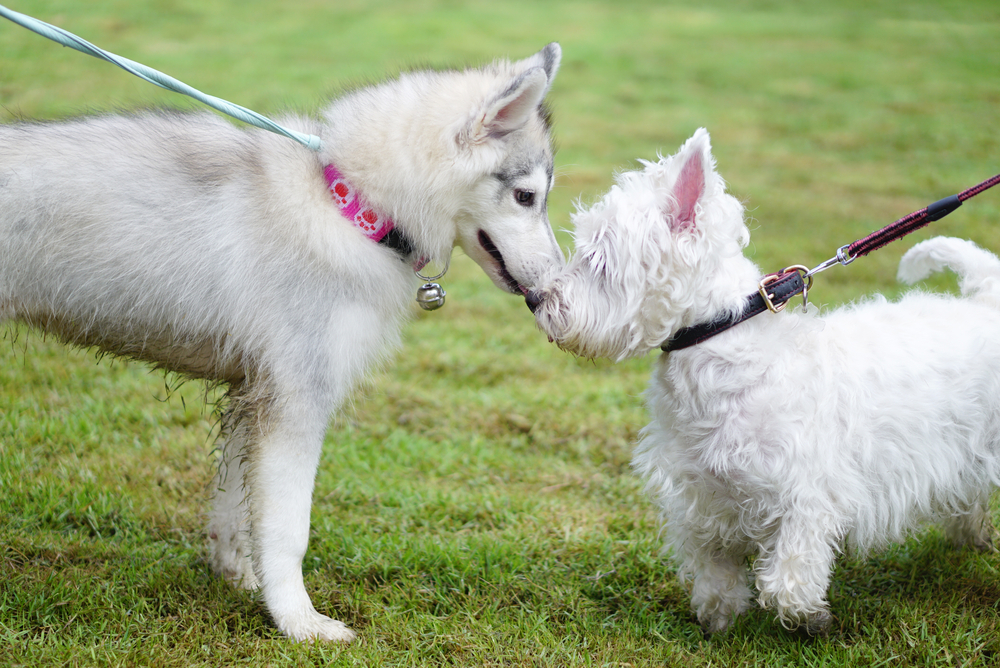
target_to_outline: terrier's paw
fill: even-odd
[[[751,606],[750,600],[739,597],[732,600],[721,602],[712,610],[704,609],[698,616],[698,620],[705,635],[725,634],[735,619],[747,611]]]
[[[733,620],[729,615],[714,615],[703,620],[699,619],[700,625],[705,636],[724,635],[728,630]]]
[[[800,612],[793,612],[787,609],[779,610],[778,618],[782,626],[789,631],[799,633],[804,633],[810,636],[827,636],[832,628],[834,617],[827,608],[820,608],[815,612],[808,613]]]
[[[275,619],[276,625],[285,635],[292,639],[302,642],[311,642],[316,641],[349,643],[356,638],[356,633],[344,623],[321,614],[312,609],[302,614],[298,614],[285,616],[281,619]]]
[[[987,534],[974,537],[969,543],[970,546],[977,551],[982,553],[995,552],[996,548],[992,535]]]
[[[996,531],[989,515],[982,506],[978,504],[966,514],[952,518],[944,524],[945,533],[952,544],[957,548],[964,548],[968,547],[980,552],[991,552],[996,550]]]
[[[827,636],[832,628],[833,616],[829,611],[824,609],[807,617],[806,621],[800,628],[806,632],[809,636]]]

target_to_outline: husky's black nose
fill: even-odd
[[[529,290],[525,295],[525,300],[528,307],[532,313],[535,313],[537,307],[541,304],[544,299],[544,295],[540,292]]]

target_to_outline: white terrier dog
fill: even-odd
[[[316,612],[304,587],[300,565],[307,547],[313,485],[327,423],[359,379],[394,348],[418,284],[413,271],[430,259],[445,265],[457,242],[502,289],[520,294],[564,260],[547,221],[546,199],[553,182],[553,156],[545,98],[562,54],[554,42],[530,58],[462,71],[416,72],[348,94],[330,105],[322,119],[283,118],[284,125],[322,138],[320,154],[264,131],[241,131],[211,114],[154,113],[87,118],[61,123],[0,125],[0,320],[22,321],[71,343],[146,362],[186,376],[224,383],[229,389],[222,425],[223,452],[208,529],[214,570],[238,585],[258,587],[279,630],[296,639],[351,640],[355,634],[342,623]]]
[[[822,315],[799,308],[756,316],[698,344],[660,356],[646,398],[653,421],[643,430],[633,461],[661,510],[666,542],[692,590],[692,606],[706,631],[721,632],[750,605],[749,557],[760,604],[775,610],[785,625],[825,634],[832,622],[826,597],[833,561],[843,543],[862,551],[896,541],[924,521],[943,521],[952,542],[988,549],[992,530],[986,503],[1000,479],[1000,259],[964,240],[938,238],[916,245],[902,260],[899,278],[910,283],[947,266],[960,275],[963,298],[912,292],[894,304],[879,297]],[[685,328],[742,312],[762,273],[742,252],[750,239],[739,202],[727,193],[715,169],[707,133],[701,129],[673,156],[618,177],[616,186],[595,206],[574,216],[577,250],[565,269],[527,297],[539,325],[560,347],[584,356],[619,359],[647,354]]]

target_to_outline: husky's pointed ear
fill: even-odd
[[[521,70],[505,87],[487,101],[477,112],[461,138],[476,144],[488,138],[500,138],[522,127],[536,111],[547,93],[558,69],[561,58],[561,50],[558,43],[553,42],[534,55],[514,64],[515,71]]]
[[[561,59],[561,48],[557,42],[552,42],[537,53],[516,63],[515,68],[526,70],[536,67],[541,67],[545,72],[548,82],[544,95],[548,90],[551,85],[558,70]]]
[[[511,84],[496,96],[488,100],[475,116],[468,133],[469,139],[476,144],[488,138],[500,138],[524,126],[541,103],[548,86],[547,76],[541,67],[535,67],[525,71],[514,79]]]
[[[696,226],[696,218],[699,211],[699,204],[704,196],[706,188],[706,175],[714,170],[708,132],[701,127],[681,148],[675,158],[680,161],[680,169],[670,193],[671,197],[667,208],[664,212],[665,218],[673,231],[693,230]]]

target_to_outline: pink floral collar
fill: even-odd
[[[414,270],[418,272],[429,262],[423,257],[411,258],[415,250],[410,241],[388,216],[370,206],[358,190],[351,185],[334,165],[330,164],[324,167],[324,174],[332,199],[344,216],[363,232],[369,239],[393,249],[405,260],[412,259]]]

